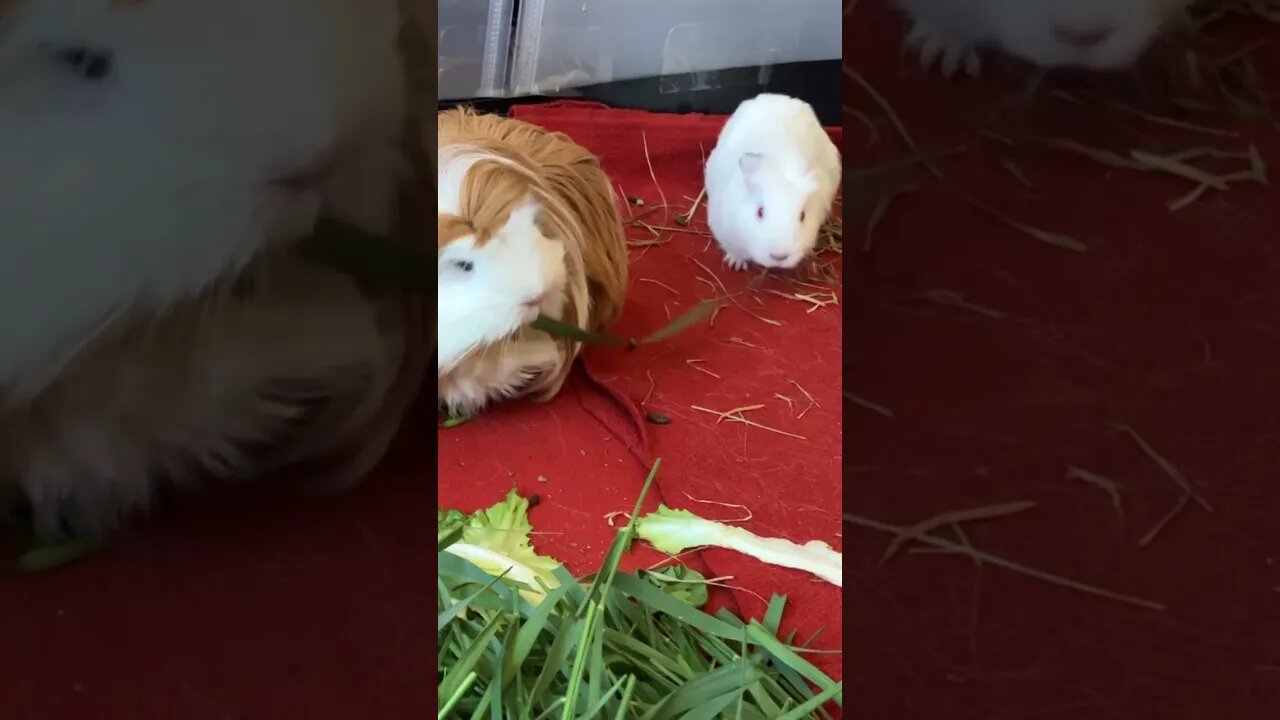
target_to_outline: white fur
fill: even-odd
[[[397,0],[147,0],[134,6],[105,0],[27,0],[13,7],[0,30],[0,303],[0,481],[16,481],[33,503],[38,531],[56,536],[67,518],[77,532],[97,536],[151,503],[162,479],[187,486],[210,476],[244,478],[333,450],[383,407],[405,356],[404,317],[366,297],[350,279],[306,264],[270,248],[309,232],[321,208],[377,232],[393,226],[402,162],[399,146],[404,103]],[[75,75],[53,56],[57,49],[80,45],[111,52],[115,71],[98,83]],[[326,158],[334,165],[329,182],[306,193],[284,192],[270,181]],[[234,299],[193,306],[188,301],[235,274],[247,289]],[[369,467],[326,468],[359,475]]]
[[[705,181],[709,228],[726,254],[725,262],[737,270],[751,262],[766,267],[795,268],[814,248],[820,227],[829,214],[842,175],[840,154],[807,102],[781,95],[763,94],[742,103],[726,123],[706,164]],[[744,168],[744,157],[751,155],[759,167],[751,173]],[[756,215],[763,208],[763,219]]]
[[[477,349],[510,337],[541,313],[558,318],[564,310],[567,278],[564,246],[559,240],[544,236],[536,226],[539,205],[531,199],[510,216],[505,226],[481,247],[476,247],[475,237],[467,236],[457,239],[438,251],[438,288],[437,349],[438,371],[442,375],[450,371]],[[468,169],[487,154],[463,148],[441,149],[438,170],[438,212],[457,215],[460,211],[459,189]],[[523,304],[527,299],[543,297],[540,307],[527,307]],[[458,263],[471,263],[470,271],[461,270]]]
[[[540,331],[524,328],[509,340],[489,345],[470,355],[461,363],[441,377],[438,385],[439,403],[455,416],[471,416],[491,403],[518,397],[534,379],[547,372],[553,371],[560,361],[562,349],[554,338]]]
[[[271,240],[300,236],[310,228],[324,200],[319,194],[297,195],[272,188],[268,182],[326,156],[368,155],[340,145],[363,127],[400,122],[396,0],[152,0],[110,10],[111,0],[28,0],[16,6],[0,39],[0,262],[0,402],[30,401],[115,317],[158,310],[207,288],[215,279],[236,272]],[[112,53],[114,73],[97,83],[77,76],[53,56],[58,49],[79,45]],[[343,211],[367,220],[379,214],[387,221],[386,200],[354,197],[347,183]]]
[[[1045,68],[1072,67],[1104,71],[1122,69],[1134,63],[1168,23],[1187,7],[1187,0],[894,0],[912,22],[906,45],[917,52],[926,68],[937,64],[948,77],[962,70],[975,76],[980,70],[979,49],[993,48]],[[1078,33],[1109,31],[1108,38],[1090,47],[1076,47],[1055,36],[1055,28]]]

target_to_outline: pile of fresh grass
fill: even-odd
[[[438,601],[439,718],[491,718],[532,720],[596,718],[774,720],[833,717],[826,707],[842,704],[842,686],[802,657],[803,650],[778,637],[785,599],[775,595],[762,620],[744,621],[723,610],[713,616],[640,573],[619,572],[617,564],[633,538],[639,500],[630,524],[619,533],[589,585],[580,584],[563,567],[557,568],[558,583],[537,606],[524,601],[516,584],[489,575],[467,561],[443,551],[439,554]],[[439,539],[441,550],[458,539],[456,534]]]

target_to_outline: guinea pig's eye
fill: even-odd
[[[94,51],[82,46],[77,46],[64,49],[57,53],[56,57],[61,62],[65,64],[77,74],[88,80],[96,81],[104,79],[111,74],[113,66],[112,54],[108,51]]]
[[[471,272],[473,269],[473,264],[471,261],[463,260],[457,260],[453,262],[455,267],[465,272]]]
[[[756,213],[756,217],[759,219],[763,219],[765,215],[764,207],[758,207]]]
[[[802,223],[805,221],[806,217],[806,212],[802,210],[799,217],[799,221]]]

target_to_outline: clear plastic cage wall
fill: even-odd
[[[842,0],[439,0],[439,76],[440,100],[565,93],[579,86],[649,77],[706,73],[728,68],[835,59],[840,58]]]

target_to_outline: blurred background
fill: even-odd
[[[825,125],[840,125],[840,84],[841,26],[834,19],[841,0],[439,0],[439,97],[442,107],[462,102],[497,111],[513,104],[556,97],[597,100],[613,106],[664,112],[730,113],[742,100],[768,90],[808,98]]]

